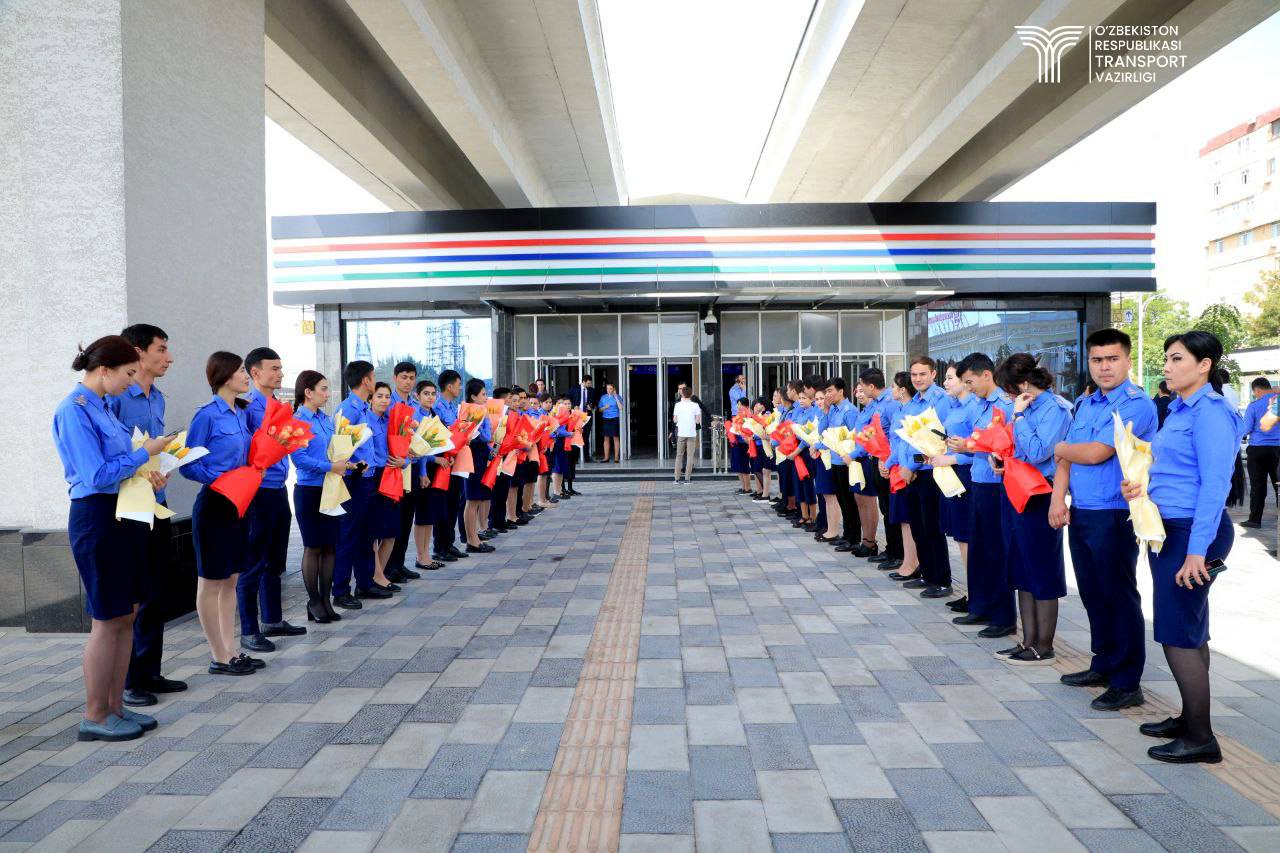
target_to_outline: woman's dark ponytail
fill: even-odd
[[[139,356],[136,348],[124,337],[117,335],[108,335],[95,340],[87,347],[80,347],[71,365],[73,371],[91,371],[101,367],[112,369],[139,362]]]
[[[307,391],[315,389],[320,382],[325,380],[324,375],[317,371],[308,369],[300,372],[296,379],[294,391],[293,409],[295,413],[305,402],[305,395]]]
[[[1224,348],[1219,339],[1211,333],[1199,330],[1194,330],[1169,336],[1164,343],[1164,352],[1176,343],[1181,343],[1197,362],[1207,359],[1211,362],[1208,374],[1208,381],[1215,392],[1222,393],[1223,379],[1219,366],[1224,354]]]
[[[1054,385],[1054,375],[1050,370],[1038,364],[1034,356],[1028,353],[1014,353],[1007,357],[998,368],[995,375],[996,382],[1008,393],[1015,396],[1020,393],[1020,385],[1026,383],[1042,390],[1051,390]]]

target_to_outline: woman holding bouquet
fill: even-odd
[[[430,456],[414,462],[415,491],[412,496],[415,502],[414,526],[413,531],[416,556],[415,569],[434,571],[443,567],[444,563],[431,557],[434,518],[441,510],[439,504],[444,495],[438,490],[431,489],[430,484],[435,471],[435,458]],[[437,400],[437,385],[431,381],[422,379],[414,388],[417,405],[416,418],[420,420],[434,417],[433,408]]]
[[[251,437],[246,414],[247,402],[239,396],[249,391],[249,377],[239,356],[221,350],[210,355],[206,365],[206,377],[214,397],[196,412],[188,428],[187,445],[207,447],[207,455],[180,468],[183,476],[202,485],[192,509],[192,534],[198,573],[196,610],[211,651],[210,674],[244,676],[266,665],[264,661],[235,652],[236,582],[247,557],[247,526],[230,500],[209,487],[223,474],[246,464]]]
[[[765,439],[753,434],[748,438],[756,444],[756,456],[750,460],[751,472],[759,484],[759,489],[753,497],[753,501],[770,501],[769,493],[771,486],[771,473],[775,468],[774,460],[763,451]],[[769,412],[768,404],[763,396],[756,399],[752,405],[752,412],[759,418],[767,419]]]
[[[1235,531],[1225,507],[1244,422],[1214,382],[1224,350],[1219,340],[1208,332],[1192,331],[1169,337],[1165,342],[1164,380],[1175,395],[1164,424],[1154,438],[1148,492],[1160,511],[1167,536],[1159,552],[1149,554],[1154,596],[1154,637],[1163,647],[1182,699],[1181,716],[1139,726],[1143,734],[1172,741],[1148,749],[1149,757],[1170,763],[1221,762],[1221,752],[1210,724],[1208,597],[1216,573],[1231,550]],[[1122,482],[1123,498],[1133,501],[1143,493],[1139,483]]]
[[[398,533],[400,508],[398,502],[375,490],[369,511],[367,535],[370,539],[374,557],[374,577],[373,582],[375,589],[392,593],[399,592],[402,587],[389,581],[386,575],[386,567]],[[406,464],[404,460],[390,455],[387,439],[389,427],[389,411],[392,401],[392,390],[388,383],[379,381],[375,383],[374,393],[370,399],[372,438],[372,464],[374,471],[374,482],[379,484],[387,466],[399,469]],[[410,496],[402,496],[400,500],[407,500]]]
[[[343,476],[354,466],[347,460],[333,462],[328,459],[328,447],[334,433],[333,422],[323,409],[330,399],[330,389],[326,378],[317,371],[304,370],[297,377],[294,392],[295,417],[311,426],[314,437],[308,445],[291,455],[296,472],[293,501],[303,544],[302,571],[304,586],[308,594],[307,617],[309,622],[327,623],[340,620],[341,616],[332,607],[331,596],[333,577],[340,526],[337,517],[319,511],[325,475],[332,473]]]
[[[1036,494],[1029,499],[1022,513],[1012,513],[1012,552],[1009,557],[1012,582],[1017,591],[1018,609],[1023,628],[1023,643],[999,654],[1009,663],[1016,665],[1051,665],[1054,659],[1053,643],[1058,615],[1058,600],[1067,594],[1061,529],[1052,527],[1048,517],[1051,494]],[[1071,421],[1071,404],[1052,391],[1054,377],[1048,369],[1038,366],[1034,357],[1026,353],[1016,353],[1006,358],[997,371],[997,381],[1015,398],[1013,411],[1015,457],[1036,467],[1049,483],[1057,467],[1053,449],[1067,434]]]
[[[911,581],[920,578],[919,561],[910,525],[910,516],[908,504],[901,490],[894,493],[891,489],[885,522],[886,530],[891,524],[897,526],[901,533],[903,554],[899,568],[887,576],[894,581]],[[887,487],[891,478],[891,467],[899,456],[903,442],[897,433],[906,414],[905,407],[913,398],[915,391],[909,372],[901,371],[894,375],[891,389],[893,401],[897,404],[887,431],[893,451],[888,461],[879,463],[879,474]],[[883,570],[888,568],[884,562],[877,566]]]
[[[972,491],[971,465],[972,454],[953,452],[934,456],[929,463],[935,467],[952,467],[965,489],[964,493],[942,500],[940,518],[945,533],[957,543],[962,562],[967,563],[970,528],[970,499]],[[953,362],[946,370],[943,387],[954,403],[944,422],[944,429],[948,437],[967,438],[973,431],[976,414],[975,399],[957,373],[958,362]]]
[[[751,468],[749,455],[747,449],[747,442],[751,441],[753,437],[740,428],[741,423],[750,413],[749,401],[746,397],[738,398],[735,410],[732,414],[732,421],[726,425],[726,429],[740,430],[741,434],[735,433],[734,442],[728,447],[729,470],[738,475],[740,487],[738,494],[751,494],[750,481]]]
[[[86,609],[93,622],[82,660],[86,697],[85,717],[79,724],[77,740],[131,741],[157,726],[155,718],[129,710],[123,703],[124,684],[131,657],[134,618],[142,595],[138,585],[145,572],[135,561],[145,557],[148,529],[142,522],[116,519],[115,511],[120,484],[168,445],[171,435],[153,437],[135,451],[129,430],[106,408],[106,397],[123,394],[132,383],[139,366],[138,350],[125,338],[113,335],[100,338],[78,352],[71,369],[84,372],[83,378],[55,410],[51,432],[63,465],[71,501],[68,528],[72,551],[85,593]],[[153,488],[162,488],[165,480],[157,473],[149,476]]]
[[[493,430],[488,416],[480,420],[475,436],[469,441],[475,469],[468,477],[464,485],[466,501],[464,512],[464,527],[467,541],[465,549],[467,553],[489,553],[495,551],[495,547],[481,540],[479,533],[487,526],[489,504],[493,496],[492,491],[481,482],[490,459],[490,447],[493,436]],[[473,377],[465,385],[465,401],[482,407],[486,405],[488,397],[484,381]]]

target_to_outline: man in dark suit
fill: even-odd
[[[574,449],[569,473],[565,478],[564,489],[570,496],[579,494],[573,487],[574,477],[579,459],[585,463],[590,456],[592,444],[591,438],[592,422],[588,421],[582,431],[583,447]],[[572,405],[594,415],[596,398],[592,385],[592,379],[590,375],[584,375],[579,385],[569,391],[568,395]]]

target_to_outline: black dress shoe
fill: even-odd
[[[561,499],[560,497],[555,495],[550,495],[547,500],[548,503],[554,505],[560,503]],[[535,508],[541,510],[541,507]],[[566,495],[566,499],[568,499]]]
[[[255,670],[266,668],[266,662],[262,659],[251,657],[243,653],[232,660],[232,662],[239,661],[243,664],[248,666]]]
[[[496,551],[495,547],[482,542],[479,546],[466,545],[466,553],[491,553]]]
[[[375,580],[374,587],[376,589],[388,591],[394,594],[399,592],[403,589],[398,585],[390,582],[385,585],[378,585]]]
[[[1260,521],[1255,521],[1250,519],[1240,523],[1241,528],[1259,529],[1263,526]]]
[[[153,693],[174,693],[186,691],[188,687],[185,681],[175,680],[160,677],[156,677],[146,681],[142,686],[145,691]]]
[[[888,577],[892,580],[901,582],[906,581],[912,581],[920,578],[921,574],[918,569],[910,574],[903,574],[896,571],[889,573]]]
[[[394,596],[390,589],[383,589],[375,585],[365,589],[357,589],[355,596],[358,599],[388,599]]]
[[[872,563],[884,563],[895,558],[891,556],[886,552],[881,552],[881,553],[868,557],[868,561]]]
[[[241,648],[251,651],[262,653],[271,652],[276,650],[276,645],[261,634],[254,634],[241,637],[240,644]]]
[[[857,547],[852,551],[855,557],[868,559],[879,554],[878,545],[869,546],[865,543],[859,543]]]
[[[1171,717],[1159,722],[1145,723],[1140,725],[1139,730],[1141,734],[1155,738],[1172,739],[1181,737],[1185,730],[1185,726],[1181,718]]]
[[[1211,737],[1209,741],[1199,746],[1191,746],[1181,737],[1166,744],[1150,747],[1147,752],[1150,757],[1160,761],[1172,763],[1221,763],[1222,755],[1216,738]]]
[[[399,572],[401,579],[416,580],[421,578],[421,574],[419,572],[406,568],[402,568]]]
[[[419,562],[415,562],[415,568],[424,571],[432,571],[443,567],[441,563],[434,561],[432,563],[426,564]]]
[[[307,629],[302,626],[295,626],[286,621],[275,624],[264,624],[262,633],[264,637],[283,636],[300,636],[307,634]]]
[[[969,601],[966,595],[947,603],[947,606],[956,612],[965,613],[969,612]]]
[[[467,554],[463,551],[459,549],[456,545],[451,545],[449,549],[448,548],[448,553],[452,554],[456,558],[466,558]]]
[[[979,614],[967,613],[953,618],[951,623],[959,625],[982,625],[989,624],[990,620],[988,617]]]
[[[1013,625],[990,625],[978,633],[979,637],[988,639],[1008,636],[1014,634],[1016,629]]]
[[[580,496],[583,494],[572,487],[569,487],[567,491],[569,495],[574,496]]]
[[[1061,683],[1071,686],[1100,686],[1108,684],[1108,676],[1089,669],[1084,670],[1062,675],[1060,679]]]
[[[251,674],[255,671],[251,665],[241,662],[241,658],[237,657],[226,663],[211,661],[208,667],[209,674],[235,676],[243,676]]]
[[[348,594],[332,598],[334,606],[346,609],[362,609],[362,603],[354,596]]]
[[[434,561],[447,563],[454,562],[458,559],[450,553],[446,552],[437,552],[432,555]]]
[[[492,539],[497,533],[491,533],[487,530],[482,530],[477,533],[477,538],[482,541],[486,541]]]
[[[137,689],[125,689],[123,692],[123,701],[124,705],[139,707],[151,706],[158,703],[158,698],[152,693],[145,690]]]
[[[529,522],[529,518],[526,516],[524,516],[519,518],[513,523],[517,526],[526,526]]]
[[[1091,709],[1102,711],[1118,711],[1125,708],[1143,705],[1145,701],[1142,690],[1138,688],[1126,690],[1110,687],[1091,702]]]
[[[944,598],[952,595],[952,588],[949,586],[944,586],[930,585],[920,593],[920,598],[933,599]]]
[[[901,568],[902,564],[902,560],[899,558],[894,558],[883,562],[874,563],[875,567],[880,571],[891,572]]]
[[[904,589],[926,589],[930,584],[921,577],[915,577],[904,582],[902,585]]]

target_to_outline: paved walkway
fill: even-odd
[[[685,487],[602,484],[499,542],[501,549],[408,584],[405,594],[286,644],[259,676],[215,679],[203,673],[206,653],[194,620],[170,627],[166,673],[192,685],[159,706],[160,729],[135,742],[77,744],[82,638],[9,632],[0,644],[0,848],[42,850],[435,850],[618,849],[629,851],[1026,850],[1280,850],[1280,683],[1275,674],[1216,655],[1214,711],[1229,759],[1216,768],[1168,766],[1148,761],[1135,717],[1092,712],[1089,691],[1060,686],[1055,668],[1010,668],[990,657],[1000,641],[983,641],[949,623],[950,610],[900,590],[878,572],[810,541],[718,483]],[[1172,683],[1157,647],[1151,647],[1146,718],[1167,714]],[[1064,605],[1061,638],[1079,648],[1088,643],[1078,599]],[[1236,576],[1273,569],[1253,558]],[[1080,661],[1064,647],[1064,669]]]

